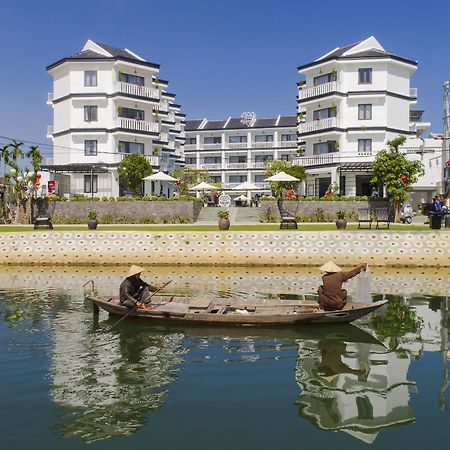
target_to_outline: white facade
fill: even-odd
[[[207,119],[199,120],[187,120],[186,127],[185,161],[187,166],[193,169],[207,170],[213,182],[221,182],[224,191],[238,195],[244,193],[248,198],[257,193],[270,194],[269,184],[263,181],[267,176],[265,172],[265,160],[285,160],[290,163],[297,153],[297,139],[296,116],[279,116],[271,119],[256,119],[247,125],[241,122],[241,118],[229,118],[225,120],[208,121]],[[254,191],[232,191],[236,186],[246,181],[256,184],[262,190]]]
[[[425,145],[418,137],[431,125],[421,121],[422,115],[410,110],[417,100],[417,90],[410,87],[410,79],[417,67],[416,62],[387,53],[373,36],[359,43],[334,50],[315,61],[298,68],[299,73],[305,76],[305,81],[299,83],[298,104],[298,130],[300,143],[304,150],[304,155],[293,162],[305,166],[308,172],[307,185],[307,195],[323,195],[329,184],[334,184],[345,195],[371,195],[370,178],[370,164],[378,152],[386,147],[386,142],[400,135],[408,137],[408,154],[413,154]],[[436,188],[435,174],[427,172],[426,179],[421,179],[417,188],[422,191],[431,191]],[[435,148],[434,143],[430,142],[428,151]]]
[[[52,105],[54,113],[54,124],[48,128],[48,136],[52,138],[54,146],[54,158],[47,167],[50,172],[69,174],[71,186],[62,193],[81,193],[115,197],[122,193],[119,184],[117,166],[127,153],[143,153],[155,170],[172,171],[180,165],[183,158],[184,130],[184,114],[180,113],[180,106],[174,103],[175,95],[165,91],[169,82],[158,79],[159,65],[150,63],[127,49],[119,49],[93,42],[89,40],[80,53],[57,62],[46,69],[53,78],[53,92],[49,94],[48,104]],[[146,182],[145,193],[151,189],[150,182]]]

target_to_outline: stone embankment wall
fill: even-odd
[[[285,200],[283,203],[283,208],[295,216],[314,216],[319,208],[322,209],[324,214],[331,216],[335,219],[337,210],[344,210],[356,217],[359,208],[368,208],[373,211],[377,208],[386,208],[390,211],[390,203],[385,200],[381,200],[335,201],[331,201]],[[269,209],[277,217],[279,217],[279,213],[276,201],[262,201],[260,206],[261,210],[261,214],[263,217],[267,216]]]
[[[365,230],[360,232],[352,231],[303,232],[299,231],[271,232],[138,232],[134,231],[110,232],[97,231],[93,232],[36,232],[0,234],[0,264],[19,265],[101,265],[138,264],[159,266],[164,265],[195,265],[306,266],[319,265],[331,259],[340,265],[350,266],[367,261],[371,266],[450,267],[450,233],[443,231],[411,232],[375,231]]]
[[[139,223],[143,223],[150,218],[162,219],[183,218],[189,218],[192,222],[197,219],[203,205],[201,202],[193,201],[175,200],[171,201],[65,201],[54,202],[54,208],[53,217],[59,218],[68,224],[73,220],[78,222],[87,220],[87,214],[89,210],[95,210],[98,214],[98,219],[101,224],[103,217],[108,216],[110,223],[125,221]]]

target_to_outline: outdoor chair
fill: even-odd
[[[369,229],[371,229],[372,222],[373,220],[371,215],[370,208],[358,208],[358,229],[362,228],[362,224],[367,224]]]
[[[280,215],[281,221],[280,225],[280,229],[298,229],[297,221],[295,217],[291,212],[284,209],[283,204],[283,198],[282,200],[281,198],[277,200],[277,204]],[[295,211],[294,215],[297,212],[299,203],[297,199],[297,203],[295,206]],[[294,201],[290,201],[289,203],[293,202],[294,203],[296,202]]]
[[[376,229],[378,229],[380,223],[384,223],[386,224],[386,228],[389,229],[390,223],[391,222],[388,211],[388,208],[377,208],[375,209],[376,223]]]

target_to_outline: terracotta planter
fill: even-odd
[[[227,218],[219,218],[218,225],[220,230],[228,230],[230,227],[230,220]]]
[[[347,220],[345,219],[337,219],[335,223],[336,223],[337,230],[338,229],[345,229],[347,225]]]
[[[88,220],[87,223],[88,229],[93,230],[95,230],[97,227],[97,221],[95,220]]]

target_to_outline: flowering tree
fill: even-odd
[[[406,158],[405,154],[400,153],[399,149],[407,139],[403,136],[399,136],[396,138],[387,142],[388,148],[380,151],[377,155],[372,165],[373,176],[372,183],[380,183],[384,185],[389,194],[395,210],[395,221],[399,222],[399,212],[401,204],[408,199],[408,191],[412,184],[417,183],[418,177],[424,174],[423,164],[419,161],[411,161]]]
[[[274,192],[276,197],[282,197],[285,190],[292,189],[296,191],[300,182],[306,178],[306,170],[303,166],[299,165],[292,166],[288,166],[287,162],[283,160],[267,160],[266,163],[266,175],[269,177],[283,171],[289,175],[298,178],[299,181],[287,182],[285,181],[271,182],[271,187]]]
[[[177,185],[179,192],[181,196],[185,196],[189,195],[189,186],[197,184],[203,181],[208,181],[209,179],[208,172],[204,170],[191,169],[187,167],[182,167],[175,170],[171,175],[178,179]]]

